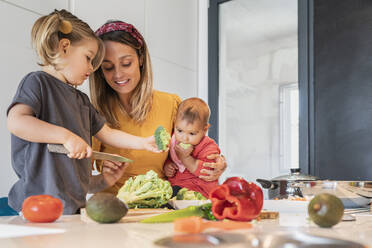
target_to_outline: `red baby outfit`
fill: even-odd
[[[205,181],[199,177],[201,168],[203,170],[203,163],[206,162],[214,162],[214,160],[207,159],[207,156],[213,154],[220,154],[220,150],[218,146],[215,141],[207,136],[205,136],[198,145],[195,146],[192,153],[192,157],[198,160],[198,166],[194,173],[191,173],[187,168],[182,172],[178,169],[174,177],[168,179],[172,186],[177,185],[184,188],[195,191],[200,192],[204,196],[208,198],[209,193],[212,189],[218,185],[218,180],[213,181],[209,182]],[[171,142],[170,151],[171,156],[170,156],[172,160],[179,161],[174,150],[175,148],[175,142]],[[206,170],[209,167],[204,167]]]

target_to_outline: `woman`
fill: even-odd
[[[133,25],[119,21],[110,21],[99,28],[95,33],[104,41],[105,55],[101,66],[90,78],[91,101],[98,111],[106,117],[107,122],[110,126],[138,136],[151,136],[160,124],[171,134],[173,128],[176,112],[181,100],[177,95],[153,90],[151,63],[146,43],[142,36]],[[123,155],[135,161],[130,164],[121,178],[111,187],[105,191],[116,193],[129,177],[144,174],[149,170],[153,170],[162,178],[173,176],[177,167],[167,160],[168,152],[156,154],[145,151],[138,151],[126,149],[120,149],[103,144],[93,138],[93,149],[99,151]],[[226,167],[225,159],[216,154],[210,159],[216,159],[216,163],[205,163],[204,166],[215,168],[211,170],[205,169],[201,171],[206,174],[202,179],[209,181],[218,179]],[[117,165],[105,160],[103,167],[117,169]],[[102,161],[97,163],[97,169],[102,168]]]

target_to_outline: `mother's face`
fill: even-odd
[[[136,87],[140,80],[140,69],[139,60],[136,51],[131,47],[127,45],[117,42],[111,41],[104,41],[105,49],[105,55],[101,67],[105,78],[110,87],[114,90],[119,94],[126,95],[131,93]]]

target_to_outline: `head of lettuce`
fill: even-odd
[[[153,170],[149,170],[145,175],[139,175],[128,179],[118,192],[117,197],[128,205],[129,208],[158,208],[168,202],[172,195],[172,188],[169,182],[165,180],[160,179],[157,174]]]

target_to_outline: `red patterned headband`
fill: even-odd
[[[143,38],[142,36],[133,25],[123,22],[119,21],[117,22],[107,23],[100,27],[95,33],[98,36],[100,36],[106,33],[117,31],[124,31],[128,33],[134,38],[136,39],[141,46],[142,48],[143,44]]]

